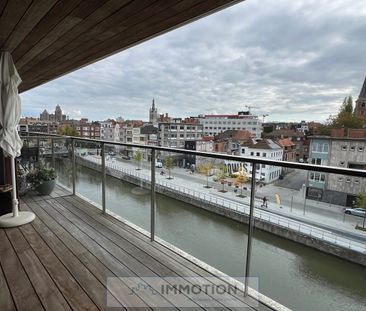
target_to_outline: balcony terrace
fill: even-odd
[[[113,292],[107,285],[107,277],[151,277],[155,276],[166,277],[197,277],[212,282],[213,273],[203,268],[188,258],[157,242],[152,243],[146,235],[110,215],[101,213],[100,209],[77,196],[58,186],[50,196],[41,196],[31,193],[21,198],[20,209],[33,211],[37,216],[34,222],[18,228],[0,229],[0,289],[1,310],[105,310],[108,289],[112,295],[109,299],[110,304],[118,304],[121,297],[117,295],[113,296]],[[248,310],[271,310],[270,308],[241,293],[232,294],[232,299],[243,302],[248,306]],[[209,305],[215,305],[222,310],[230,309],[208,294]],[[170,309],[176,309],[174,300],[160,303],[170,305]],[[208,308],[203,301],[197,308],[204,309]],[[125,296],[133,289],[126,286]]]

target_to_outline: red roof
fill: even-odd
[[[214,137],[212,136],[203,136],[202,139],[202,141],[210,141],[214,140]]]
[[[278,142],[282,147],[288,147],[295,146],[295,142],[294,144],[290,139],[287,138],[283,138],[285,139],[279,139]]]

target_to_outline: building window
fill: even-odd
[[[350,183],[351,181],[350,177],[349,179],[348,177],[346,180],[347,183]]]
[[[341,161],[340,164],[340,166],[344,166],[345,162],[343,161]]]
[[[355,179],[354,182],[355,184],[359,184],[360,183],[359,179]]]
[[[347,150],[347,146],[344,145],[341,147],[342,151],[346,151]]]
[[[351,146],[350,149],[350,151],[355,151],[356,147],[355,149],[355,146]]]
[[[358,151],[363,152],[364,151],[364,147],[360,147],[359,146]]]
[[[321,159],[319,158],[312,158],[311,160],[311,164],[321,165]]]
[[[339,177],[338,180],[340,182],[344,181],[343,180],[343,177]]]
[[[254,152],[251,152],[250,155],[253,156],[254,156]]]
[[[257,151],[256,156],[260,156],[260,152],[258,152]]]

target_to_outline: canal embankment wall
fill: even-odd
[[[335,256],[361,265],[366,267],[366,255],[343,246],[334,244],[312,236],[303,233],[290,228],[281,226],[263,219],[254,218],[254,225],[255,228],[278,236],[307,246]],[[168,187],[156,184],[156,192],[160,194],[186,203],[242,223],[247,224],[249,223],[249,216],[235,210],[229,209],[213,202],[208,202],[205,200],[197,198]],[[147,189],[150,189],[150,182],[134,176],[106,166],[106,174],[116,178]],[[83,166],[97,171],[101,171],[101,165],[83,158],[77,156],[76,163]]]

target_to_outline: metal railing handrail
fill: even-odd
[[[162,151],[174,153],[180,153],[225,160],[240,162],[246,162],[254,164],[262,164],[303,170],[308,171],[313,171],[326,173],[330,173],[349,176],[366,178],[366,171],[357,169],[335,167],[333,166],[325,166],[305,163],[291,162],[287,161],[271,160],[263,158],[250,157],[246,157],[235,155],[231,155],[219,153],[205,152],[200,151],[183,149],[139,144],[117,142],[113,141],[84,138],[72,136],[66,136],[54,134],[50,134],[33,132],[28,132],[30,133],[42,136],[45,139],[69,139],[75,141],[81,141],[91,143],[95,143],[108,145],[112,145],[145,149]],[[23,138],[35,139],[40,136],[26,136]]]

